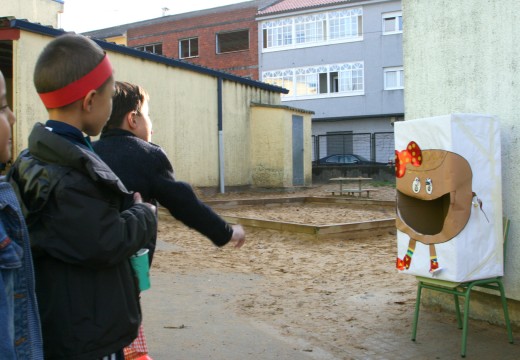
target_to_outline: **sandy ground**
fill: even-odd
[[[416,283],[413,277],[400,274],[395,270],[396,248],[396,232],[390,231],[380,235],[349,240],[340,239],[317,241],[308,238],[304,235],[250,227],[246,228],[247,243],[239,250],[229,247],[217,249],[206,239],[168,216],[162,216],[160,222],[159,239],[173,245],[173,250],[157,252],[152,271],[176,274],[188,274],[198,270],[261,275],[262,280],[258,286],[250,288],[248,292],[234,299],[229,306],[243,316],[269,324],[283,334],[303,337],[310,343],[318,343],[321,348],[341,358],[344,345],[362,350],[375,326],[381,331],[394,332],[406,323],[409,329],[410,313],[414,307]],[[296,206],[289,206],[262,214],[274,218],[280,216],[285,221],[301,222],[302,218],[311,218],[322,224],[345,222],[355,219],[387,217],[388,209],[378,213],[360,208],[350,209],[322,206],[307,208]],[[204,199],[231,199],[282,196],[323,196],[330,184],[306,189],[278,192],[261,191],[218,194]],[[370,198],[386,200],[395,200],[395,189],[382,187]],[[255,214],[267,211],[249,206],[245,211]],[[340,218],[333,218],[333,214],[340,214]]]

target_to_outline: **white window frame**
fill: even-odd
[[[340,10],[328,13],[327,16],[328,35],[330,40],[335,40],[352,38],[356,38],[362,35],[362,19],[363,13],[361,8],[357,9]]]
[[[163,54],[162,49],[162,42],[158,42],[160,43],[142,44],[144,45],[135,46],[134,48],[141,51],[157,54],[161,55]],[[162,52],[157,52],[157,49],[160,45],[161,51]]]
[[[320,14],[316,14],[307,16],[300,16],[294,19],[294,44],[300,44],[322,42],[325,40],[326,15],[324,13]]]
[[[283,87],[289,90],[289,94],[282,94],[282,101],[334,97],[357,96],[364,95],[364,64],[362,60],[357,62],[323,65],[290,69],[281,69],[262,72],[262,81],[274,85]],[[321,80],[326,78],[323,85]],[[326,86],[326,90],[322,88]]]
[[[191,37],[189,38],[185,38],[181,39],[178,41],[179,49],[178,48],[179,54],[179,58],[182,59],[199,57],[199,50],[198,41],[198,37]],[[182,52],[181,43],[184,41],[188,41],[188,45],[189,49],[188,48],[189,56],[185,57],[182,56]],[[192,54],[191,45],[192,47],[191,41],[193,40],[196,39],[197,41],[197,55],[192,55]]]
[[[286,47],[292,45],[293,41],[293,18],[287,19],[282,19],[274,21],[266,22],[262,24],[262,30],[263,28],[262,36],[268,38],[263,40],[266,48],[275,48]]]
[[[395,90],[404,89],[404,70],[402,66],[398,67],[390,67],[384,68],[384,90]],[[388,76],[391,74],[395,75],[396,82],[395,87],[393,84],[391,85],[388,84]]]
[[[318,94],[318,74],[316,68],[312,67],[313,68],[299,68],[295,70],[295,96],[310,96]]]
[[[403,32],[403,26],[402,11],[396,11],[398,12],[383,13],[382,16],[382,33],[383,35],[387,35],[398,34]],[[394,19],[394,25],[393,29],[389,30],[386,30],[386,22],[390,20],[390,19]]]
[[[359,41],[363,41],[363,8],[360,7],[338,10],[278,19],[268,20],[261,23],[262,35],[262,52],[269,52],[308,47],[350,42]]]
[[[288,89],[290,93],[294,93],[295,90],[293,85],[294,81],[294,70],[290,69],[284,69],[278,70],[268,71],[263,73],[263,81],[267,83]]]

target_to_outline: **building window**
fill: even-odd
[[[350,10],[344,10],[340,11],[332,12],[328,14],[329,22],[328,21],[329,29],[330,39],[342,39],[361,36],[362,34],[362,9],[352,9]]]
[[[283,19],[279,20],[267,22],[263,24],[263,47],[266,48],[280,47],[290,45],[292,44],[292,29],[293,19]]]
[[[382,19],[383,35],[402,33],[403,29],[402,12],[393,12],[391,13],[384,13]]]
[[[235,31],[231,32],[219,33],[217,35],[217,53],[225,53],[238,51],[249,50],[249,30],[247,29],[245,30]]]
[[[300,68],[295,71],[295,88],[296,96],[313,95],[317,94],[318,90],[318,78],[317,69],[313,68]]]
[[[325,21],[326,17],[325,14],[319,14],[317,15],[305,16],[301,16],[295,19],[294,23],[295,27],[295,36],[296,44],[309,43],[320,42],[324,40],[325,32]]]
[[[294,71],[291,69],[287,69],[285,70],[277,70],[273,71],[265,72],[263,76],[263,81],[267,83],[287,89],[291,90],[293,87],[294,75]]]
[[[327,66],[322,66],[317,69],[318,75],[319,80],[318,89],[319,94],[327,94],[329,91],[328,86],[329,82],[328,77],[329,77],[328,68]]]
[[[290,48],[324,44],[342,42],[361,40],[363,34],[362,25],[363,11],[361,7],[352,9],[329,12],[319,13],[306,16],[301,16],[262,22],[263,49],[280,50]]]
[[[183,59],[184,58],[199,57],[198,38],[196,37],[192,38],[191,38],[179,40],[179,58]]]
[[[135,49],[139,50],[156,54],[161,55],[163,54],[162,49],[162,43],[157,43],[155,44],[151,44],[143,45],[135,47]]]
[[[387,90],[404,89],[404,74],[403,67],[390,67],[384,69],[384,89]]]
[[[282,87],[288,89],[290,93],[282,95],[282,99],[287,100],[302,98],[306,98],[334,96],[341,96],[364,95],[364,66],[363,62],[355,62],[351,63],[335,64],[312,67],[278,70],[263,72],[262,77],[264,82]]]

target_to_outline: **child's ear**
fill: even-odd
[[[126,123],[129,129],[135,129],[137,126],[137,122],[135,118],[136,114],[135,111],[129,111],[125,116],[124,120]]]
[[[83,99],[82,104],[82,109],[85,111],[89,112],[93,109],[92,108],[93,99],[96,94],[96,90],[90,90],[87,94]]]

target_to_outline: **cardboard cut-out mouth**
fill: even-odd
[[[435,235],[440,233],[443,229],[450,206],[450,194],[445,194],[437,198],[425,200],[406,195],[399,191],[397,191],[397,211],[398,215],[405,224],[419,234],[428,235]]]

